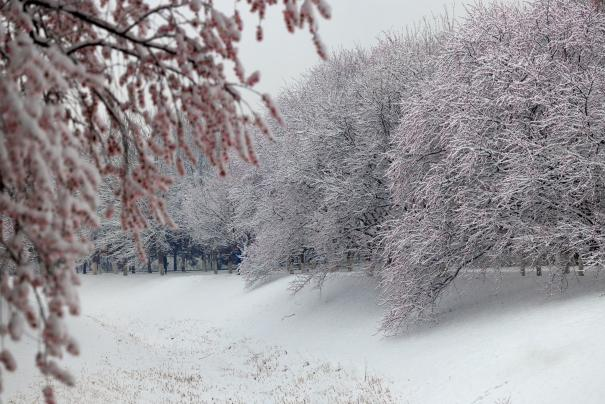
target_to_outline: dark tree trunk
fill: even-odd
[[[162,265],[164,272],[165,275],[167,273],[168,263],[167,257],[166,255],[162,253],[161,260],[160,266],[161,265]]]

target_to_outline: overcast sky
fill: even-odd
[[[320,33],[326,46],[331,50],[342,48],[351,48],[357,45],[366,47],[374,43],[381,33],[390,30],[400,30],[419,22],[425,17],[431,18],[432,15],[442,15],[447,7],[451,15],[453,9],[456,16],[462,15],[464,0],[457,0],[455,5],[452,0],[328,0],[332,8],[332,20],[320,20]],[[246,21],[247,30],[244,41],[241,45],[240,56],[248,74],[255,70],[260,70],[263,78],[256,89],[276,96],[281,88],[289,81],[295,78],[319,61],[308,31],[300,31],[293,35],[287,33],[278,7],[272,7],[272,11],[264,22],[265,40],[260,43],[255,42],[253,29],[256,24],[255,20]]]

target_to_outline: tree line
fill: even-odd
[[[579,0],[539,0],[525,4],[473,5],[460,23],[444,18],[401,33],[386,34],[372,48],[339,51],[284,90],[276,101],[282,119],[267,119],[272,139],[259,138],[254,150],[260,165],[254,166],[231,160],[226,179],[204,168],[189,171],[168,194],[169,210],[176,218],[177,230],[149,228],[144,238],[149,257],[159,257],[156,252],[179,248],[183,253],[231,248],[241,259],[239,269],[251,287],[281,273],[299,273],[292,285],[294,291],[312,282],[320,284],[330,272],[358,268],[378,277],[386,310],[383,329],[393,332],[411,321],[431,318],[438,296],[467,268],[512,266],[553,268],[553,280],[563,279],[571,268],[600,267],[603,263],[604,178],[605,110],[605,16],[590,2]]]

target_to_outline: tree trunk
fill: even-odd
[[[178,250],[175,248],[173,251],[173,271],[176,272],[177,270],[177,256]]]
[[[164,275],[167,273],[168,269],[168,260],[165,254],[163,252],[161,255],[161,260],[160,264],[162,269],[163,269],[162,275]]]

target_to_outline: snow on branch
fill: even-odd
[[[250,90],[260,79],[259,72],[247,73],[237,54],[243,28],[240,8],[264,20],[267,7],[282,6],[287,30],[308,28],[320,56],[327,55],[317,32],[318,16],[330,18],[330,7],[322,0],[287,1],[267,0],[235,1],[233,14],[222,13],[210,1],[190,0],[161,2],[89,0],[10,0],[0,3],[0,203],[1,309],[11,321],[0,325],[2,334],[18,339],[23,317],[33,329],[40,329],[43,349],[36,362],[41,372],[69,384],[73,379],[50,357],[61,358],[64,351],[76,353],[75,344],[62,323],[67,310],[73,315],[79,312],[78,296],[73,287],[78,281],[73,269],[75,261],[90,249],[86,229],[97,226],[98,189],[104,181],[113,177],[111,191],[118,202],[122,229],[131,232],[142,257],[139,235],[152,220],[171,225],[162,196],[173,181],[157,167],[161,160],[183,172],[183,157],[194,163],[202,153],[223,175],[229,150],[233,149],[246,161],[256,163],[249,128],[265,128],[258,114],[249,108],[240,92]],[[275,118],[279,116],[268,94],[261,97]],[[51,389],[44,390],[47,402],[55,402]],[[32,306],[31,291],[37,296],[38,307]],[[229,81],[229,68],[233,68],[235,81]]]

